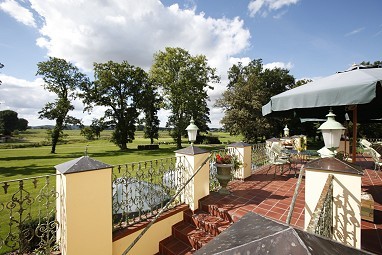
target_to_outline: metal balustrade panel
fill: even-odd
[[[47,254],[58,249],[56,237],[56,232],[59,228],[59,224],[56,219],[56,201],[58,197],[55,186],[56,180],[56,175],[42,176],[9,181],[0,182],[0,254],[5,254],[11,252],[14,254],[19,254],[38,253]]]
[[[269,161],[266,148],[266,144],[264,143],[260,143],[252,145],[252,170],[256,170],[256,169],[265,165],[269,164]]]
[[[112,185],[113,191],[113,227],[115,230],[121,228],[140,222],[156,215],[159,211],[170,199],[176,192],[178,188],[182,186],[185,180],[185,167],[183,161],[176,157],[119,165],[113,167]],[[182,203],[182,195],[180,195],[173,203],[169,209]]]

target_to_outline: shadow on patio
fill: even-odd
[[[231,221],[236,222],[248,212],[254,212],[275,220],[285,223],[287,218],[289,208],[295,189],[298,178],[294,178],[294,174],[288,172],[281,175],[279,174],[273,179],[273,169],[269,170],[269,165],[259,169],[244,181],[230,181],[229,188],[232,194],[224,196],[214,192],[200,201],[202,207],[213,207],[228,214]],[[357,156],[357,163],[364,168],[364,174],[362,178],[362,191],[366,191],[371,194],[374,200],[374,222],[362,220],[361,227],[361,245],[362,249],[373,253],[382,254],[382,247],[381,243],[382,233],[382,172],[378,172],[374,171],[373,163],[369,157]],[[291,221],[291,226],[301,229],[304,229],[305,180],[303,179],[299,189],[297,198]]]

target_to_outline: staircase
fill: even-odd
[[[175,255],[192,254],[227,228],[232,224],[232,220],[227,212],[214,206],[205,204],[199,201],[199,208],[194,213],[189,209],[183,212],[183,221],[180,222],[172,226],[172,235],[163,240],[159,244],[159,255]]]

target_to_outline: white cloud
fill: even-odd
[[[0,87],[0,111],[5,110],[12,110],[18,113],[18,118],[24,118],[29,121],[29,125],[34,126],[50,124],[54,124],[54,122],[46,119],[38,119],[39,114],[38,113],[44,106],[48,102],[53,102],[57,96],[53,93],[51,93],[43,88],[43,82],[42,78],[38,78],[33,81],[29,81],[2,74],[0,74],[0,79],[3,83]],[[105,107],[95,107],[91,114],[83,111],[83,103],[78,99],[73,102],[75,109],[68,114],[82,120],[84,124],[89,125],[93,118],[99,118],[104,115]]]
[[[285,11],[282,11],[278,13],[273,16],[274,19],[281,19],[287,12],[287,10],[283,10]]]
[[[271,69],[278,68],[287,69],[289,70],[293,68],[293,64],[290,62],[286,63],[282,62],[271,62],[273,63],[268,63],[263,66],[265,70],[266,69]]]
[[[344,35],[347,36],[351,36],[359,33],[365,29],[366,28],[363,27],[355,29],[354,30]]]
[[[54,100],[55,96],[52,94],[44,90],[42,86],[43,82],[41,78],[36,79],[33,81],[27,81],[22,79],[18,79],[13,77],[2,74],[0,74],[0,80],[2,81],[2,85],[0,87],[0,110],[12,110],[17,112],[19,118],[24,118],[28,120],[30,125],[38,125],[49,122],[45,121],[38,120],[38,113],[42,108],[47,101],[45,100]]]
[[[259,13],[263,16],[267,16],[269,12],[281,9],[285,6],[288,6],[293,4],[297,4],[300,0],[251,0],[249,4],[248,3],[248,8],[250,12],[250,16],[253,17],[258,13]],[[279,18],[281,17],[279,16],[275,16]],[[286,13],[282,13],[281,15],[282,15]]]
[[[20,4],[13,0],[5,0],[4,2],[0,3],[0,9],[7,13],[19,22],[23,23],[25,25],[33,27],[36,27],[36,24],[33,15],[31,11],[21,6]]]
[[[152,64],[153,54],[168,47],[180,47],[189,51],[192,55],[201,54],[206,55],[210,66],[217,68],[217,72],[221,77],[221,84],[213,84],[215,90],[209,92],[211,99],[209,106],[211,107],[224,90],[227,83],[227,71],[232,64],[232,57],[242,52],[250,46],[250,31],[244,27],[244,21],[238,17],[232,19],[224,18],[218,19],[206,17],[204,13],[196,13],[196,8],[194,2],[190,1],[190,9],[182,9],[177,4],[167,7],[157,0],[124,1],[114,0],[105,1],[101,0],[86,1],[80,0],[75,1],[59,0],[52,1],[40,0],[30,0],[30,8],[28,12],[33,21],[33,15],[44,23],[39,28],[40,37],[36,40],[36,44],[42,48],[47,49],[47,55],[62,58],[74,63],[86,72],[91,72],[94,62],[105,62],[110,60],[118,62],[125,60],[132,64],[148,70]],[[47,96],[39,103],[34,100],[30,102],[29,112],[34,109],[36,119],[37,113],[47,101]],[[21,107],[22,101],[13,96],[15,102],[11,105],[9,100],[0,107]],[[82,108],[74,112],[74,116],[83,116],[84,120],[89,120],[93,117],[82,114]],[[103,115],[103,108],[93,115]],[[166,113],[160,116],[163,126]],[[40,95],[36,90],[27,94]],[[7,2],[15,3],[14,0],[7,0]],[[212,115],[211,119],[216,119]]]
[[[41,36],[37,41],[37,45],[47,49],[50,56],[61,57],[75,63],[86,70],[91,70],[93,62],[104,62],[109,60],[118,61],[126,60],[131,64],[147,69],[151,66],[153,54],[167,47],[181,47],[187,50],[192,54],[204,54],[210,60],[210,64],[218,68],[228,57],[237,54],[249,46],[250,35],[248,30],[244,28],[244,21],[238,18],[230,19],[216,19],[205,17],[203,13],[195,13],[195,9],[182,9],[176,4],[166,8],[159,0],[127,1],[112,0],[108,1],[97,0],[91,1],[75,1],[59,0],[53,1],[31,0],[32,8],[44,18],[45,22],[40,31]]]
[[[239,62],[242,63],[243,66],[245,66],[249,64],[252,60],[248,57],[240,58],[231,57],[229,60],[229,61],[232,67],[232,65],[235,65],[239,63]]]
[[[180,47],[189,51],[192,55],[201,54],[206,55],[210,66],[217,68],[217,73],[222,76],[221,84],[213,84],[215,90],[208,92],[211,97],[210,107],[214,104],[215,99],[220,96],[226,85],[227,79],[227,71],[231,65],[231,58],[249,47],[250,33],[244,26],[244,21],[238,17],[231,19],[225,18],[217,19],[206,17],[204,13],[195,13],[196,8],[192,1],[190,3],[191,9],[181,9],[177,4],[167,7],[157,0],[124,1],[114,0],[75,1],[59,0],[52,1],[38,0],[30,0],[34,12],[40,15],[45,24],[39,29],[41,35],[36,42],[38,46],[47,49],[49,56],[60,57],[72,62],[86,71],[91,71],[94,62],[105,62],[110,60],[119,62],[125,60],[132,64],[148,70],[152,64],[153,54],[168,47]]]

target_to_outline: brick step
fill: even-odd
[[[183,221],[180,222],[172,226],[172,235],[159,243],[159,255],[173,255],[177,254],[181,255],[186,254],[188,255],[193,253],[211,240],[231,225],[232,221],[230,216],[227,211],[220,209],[216,206],[203,206],[201,203],[201,208],[193,212],[189,209],[183,212]]]
[[[191,246],[195,250],[199,249],[205,244],[211,240],[215,237],[206,232],[201,229],[198,229],[194,226],[186,222],[183,221],[178,223],[173,226],[173,236],[183,242]]]
[[[211,214],[201,210],[198,210],[193,213],[190,211],[185,211],[184,214],[184,221],[196,227],[196,228],[204,231],[215,237],[231,225],[231,221],[225,220],[220,217],[212,215]]]
[[[158,255],[192,255],[195,250],[189,245],[176,238],[173,235],[159,242],[159,251]]]
[[[207,203],[200,202],[200,206],[201,210],[206,212],[213,216],[219,217],[225,221],[231,222],[232,223],[234,222],[227,210],[223,209],[225,208],[220,208],[216,205],[207,204]]]

